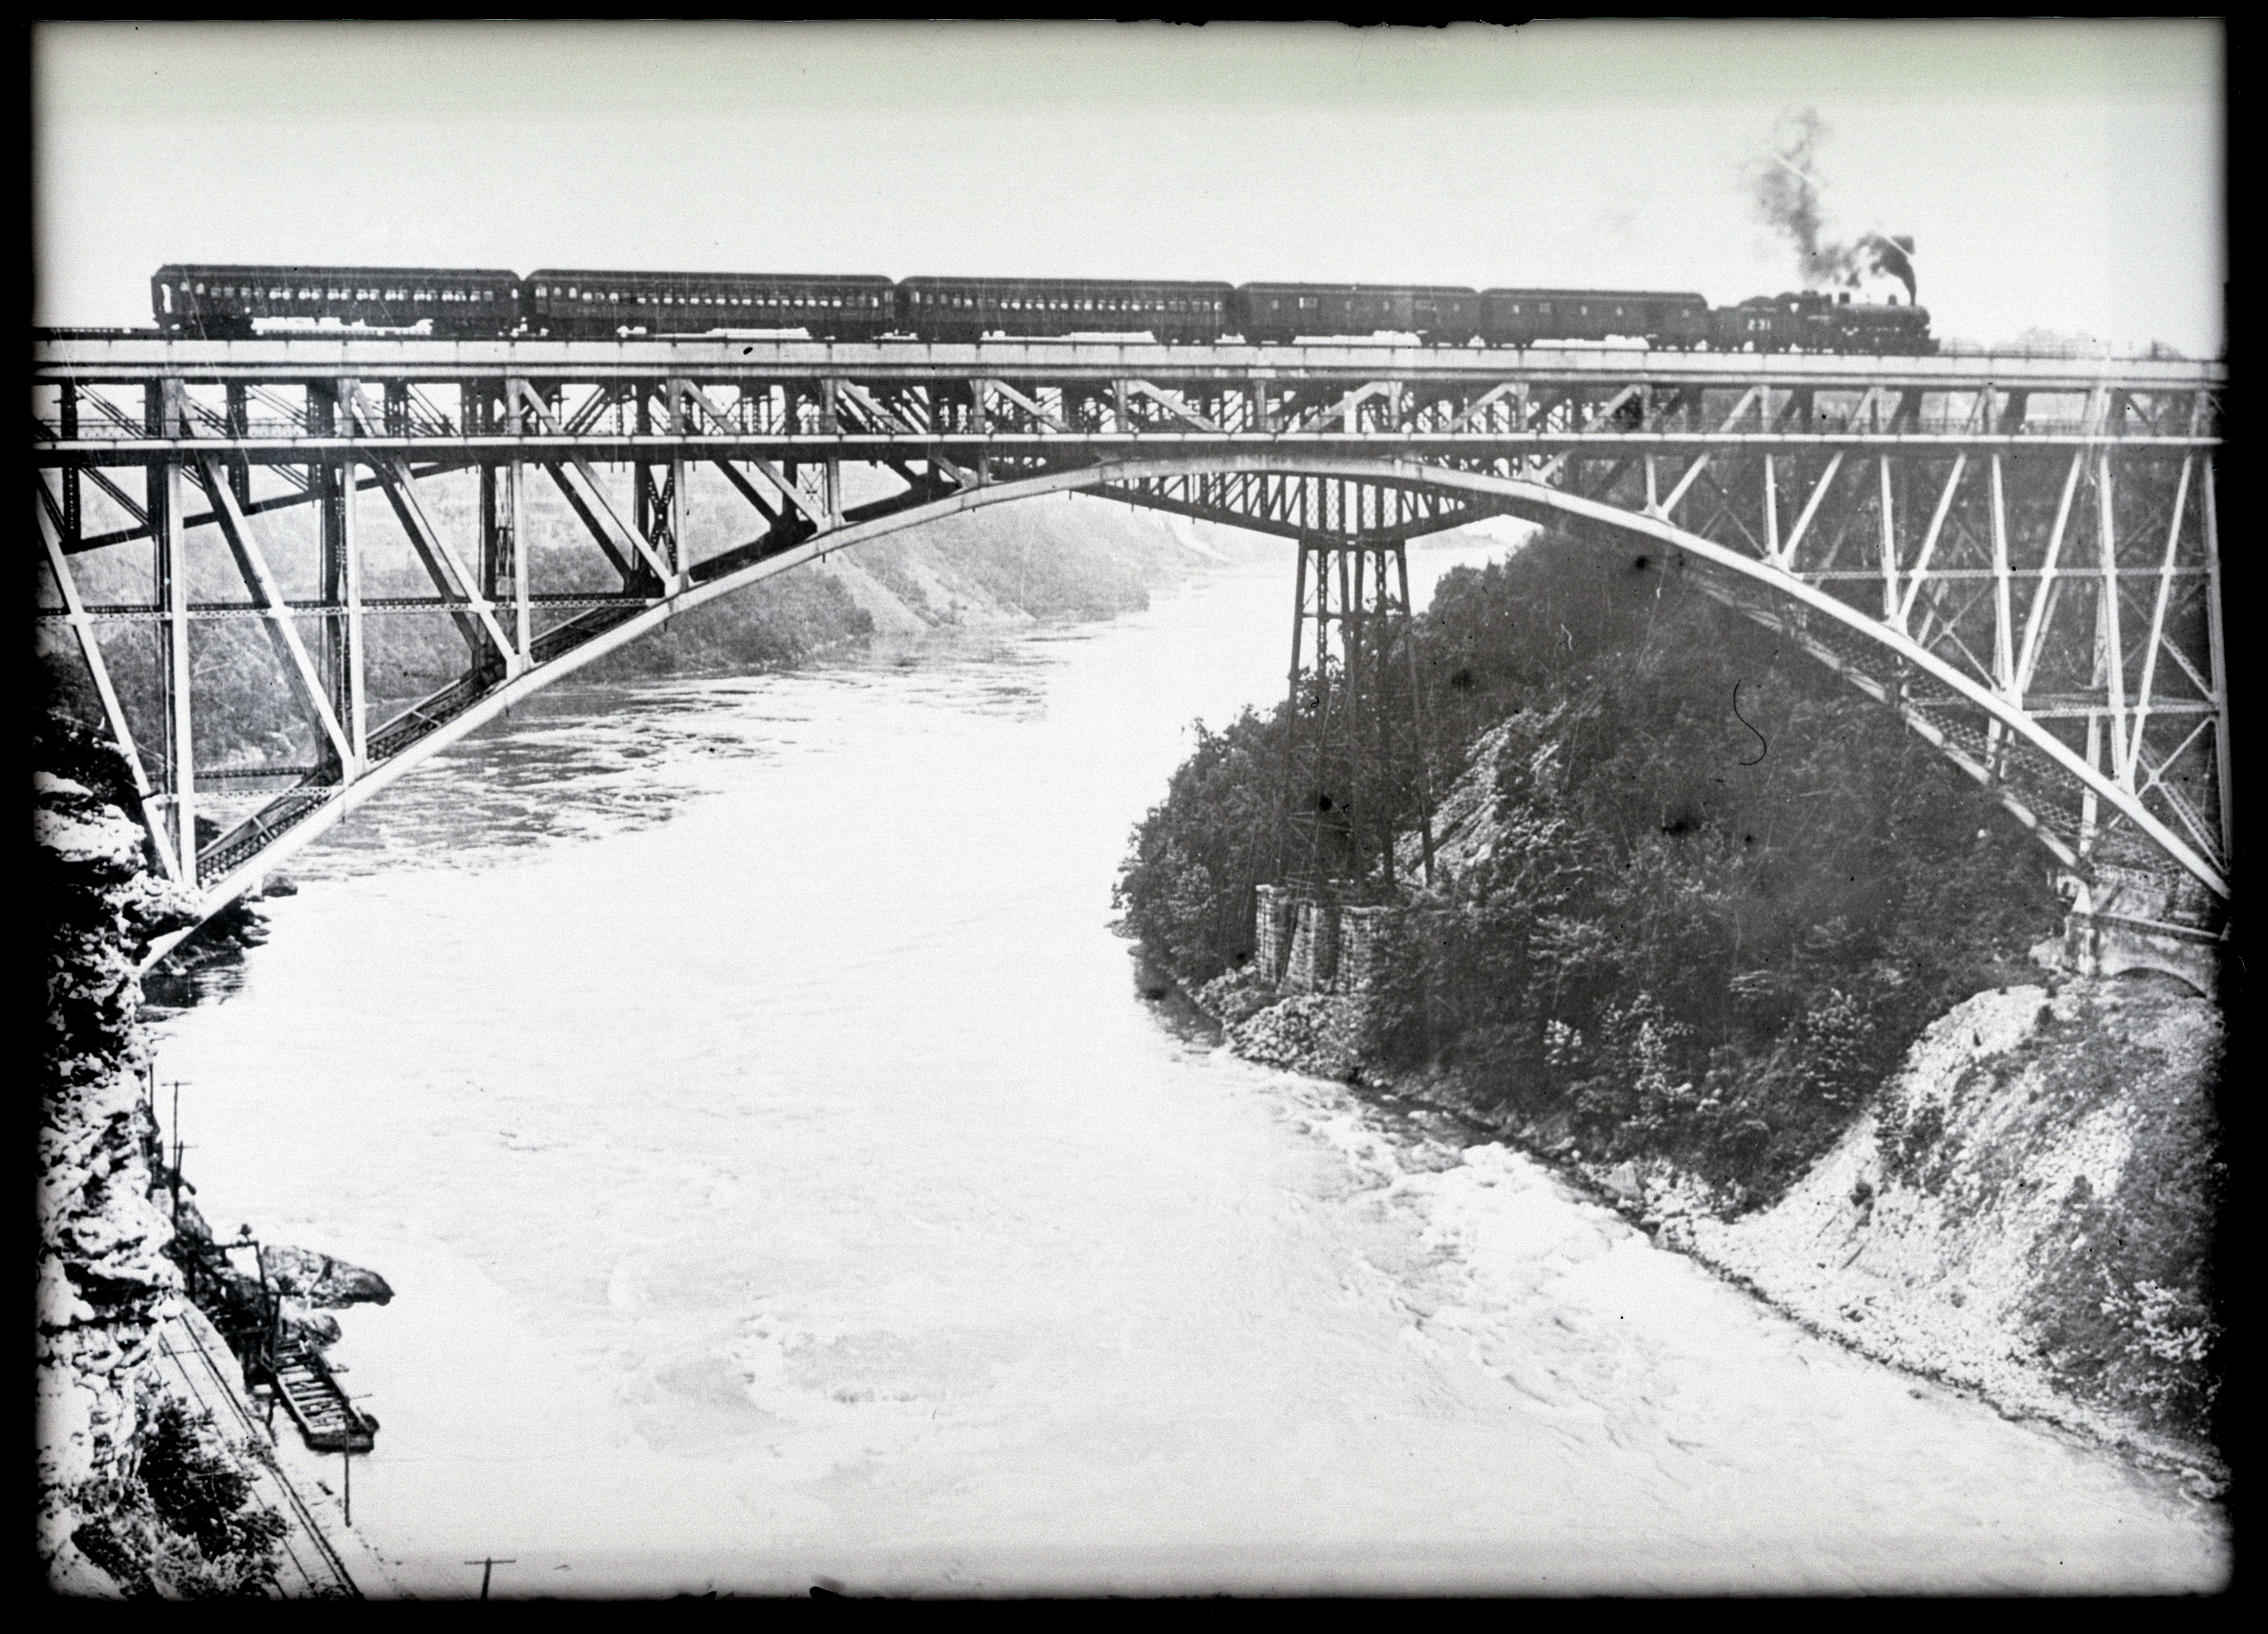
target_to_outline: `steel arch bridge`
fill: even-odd
[[[39,616],[70,631],[137,789],[159,865],[211,914],[410,768],[532,694],[689,609],[840,549],[979,506],[1075,492],[1344,548],[1381,547],[1498,514],[1684,556],[1709,592],[1778,630],[1887,706],[1999,798],[2063,865],[2080,925],[2197,950],[2222,932],[2230,888],[2231,776],[2215,481],[2225,366],[2196,361],[1719,354],[1582,347],[1520,351],[1371,345],[1259,347],[1101,342],[825,343],[772,338],[459,342],[328,334],[234,342],[56,334],[34,344],[36,515],[51,589]],[[199,766],[196,629],[225,619],[257,621],[274,646],[273,689],[297,718],[283,758]],[[458,678],[416,699],[374,694],[365,633],[371,618],[450,618],[466,648]],[[580,525],[572,548],[534,548],[539,478]],[[254,810],[202,841],[196,816],[217,783]],[[420,594],[373,593],[368,567],[383,554],[416,565]]]

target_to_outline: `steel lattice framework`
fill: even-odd
[[[2215,483],[2224,365],[2177,360],[1711,354],[1595,348],[1500,351],[1368,345],[1256,347],[1070,342],[827,343],[774,339],[475,342],[315,335],[233,342],[50,335],[33,348],[37,520],[53,591],[40,618],[69,628],[138,787],[161,865],[215,911],[391,780],[505,708],[693,607],[839,549],[976,506],[1077,491],[1322,544],[1387,545],[1495,514],[1547,520],[1616,548],[1678,553],[1708,588],[1879,698],[2003,802],[2064,865],[2081,909],[2200,938],[2225,923],[2233,817]],[[260,620],[298,724],[291,755],[261,764],[197,765],[196,629],[217,619]],[[370,673],[367,622],[377,616],[453,619],[466,646],[462,674],[429,695],[386,706]],[[215,779],[274,797],[202,842],[195,819]],[[537,493],[578,519],[580,553],[530,548]],[[383,548],[418,563],[421,594],[371,593],[365,558]],[[697,481],[746,519],[727,526],[692,504]],[[90,576],[134,592],[88,599]]]

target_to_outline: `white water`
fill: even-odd
[[[357,1525],[417,1593],[470,1593],[488,1554],[501,1593],[850,1589],[1771,1590],[2210,1588],[2227,1570],[2219,1515],[2120,1462],[1815,1340],[1496,1146],[1466,1149],[1367,1108],[1342,1087],[1267,1071],[1177,1040],[1137,1000],[1108,897],[1128,831],[1188,747],[1185,725],[1278,691],[1289,572],[1227,568],[1134,619],[771,677],[591,693],[545,702],[417,774],[304,859],[235,989],[161,1027],[161,1075],[183,1078],[189,1169],[215,1227],[318,1247],[384,1273],[397,1299],[346,1312],[340,1360],[385,1427],[352,1477]],[[1457,553],[1413,551],[1421,587]]]

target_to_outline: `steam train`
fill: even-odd
[[[162,332],[193,338],[251,338],[260,324],[336,326],[463,339],[533,337],[594,339],[799,330],[816,340],[867,341],[893,335],[939,342],[1145,334],[1163,343],[1284,342],[1309,338],[1412,335],[1426,345],[1508,347],[1617,340],[1686,350],[1933,354],[1927,310],[1917,305],[1854,303],[1847,293],[1791,292],[1714,308],[1699,293],[1316,283],[924,277],[541,269],[526,276],[502,269],[166,265],[151,278],[152,311]]]

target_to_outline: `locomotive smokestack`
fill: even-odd
[[[1911,235],[1887,236],[1874,232],[1861,239],[1870,258],[1870,270],[1896,277],[1904,285],[1910,303],[1918,301],[1917,282],[1911,259],[1915,241]]]

